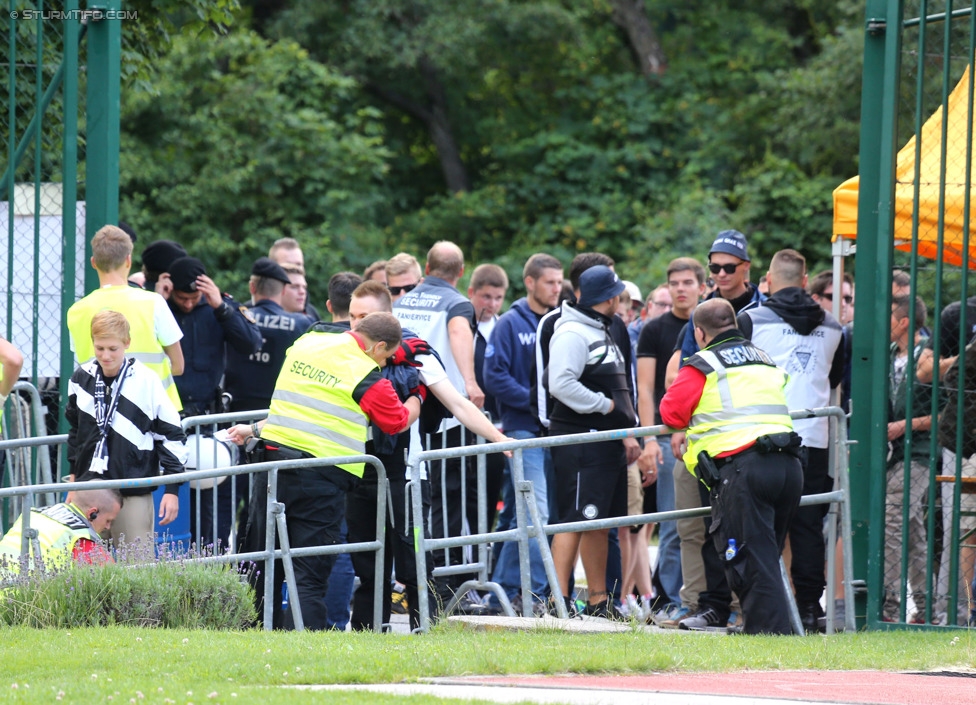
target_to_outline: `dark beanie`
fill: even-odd
[[[171,263],[168,270],[174,289],[183,292],[194,292],[197,290],[196,285],[196,279],[201,275],[205,275],[206,271],[201,261],[193,257],[186,256],[178,258]]]
[[[168,272],[172,263],[179,258],[187,256],[187,252],[182,246],[175,242],[168,240],[160,240],[149,244],[142,253],[142,262],[147,271],[154,272]]]

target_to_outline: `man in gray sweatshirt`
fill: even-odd
[[[636,419],[628,378],[629,370],[623,354],[611,335],[610,326],[625,285],[608,266],[598,265],[587,270],[580,276],[580,297],[577,305],[566,304],[550,343],[550,355],[547,375],[549,391],[555,401],[550,419],[550,435],[559,435],[634,427]],[[552,449],[559,523],[626,515],[627,491],[626,466],[640,455],[640,449],[636,439],[629,439],[556,447]],[[560,588],[566,591],[578,551],[587,577],[588,601],[584,614],[603,617],[616,616],[606,585],[607,529],[561,534],[553,536],[552,551]]]

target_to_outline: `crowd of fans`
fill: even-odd
[[[245,301],[219,291],[200,260],[175,241],[154,241],[141,252],[142,271],[132,272],[134,236],[124,228],[105,226],[91,243],[100,288],[68,310],[67,322],[78,364],[65,410],[71,429],[68,453],[70,480],[129,479],[181,472],[188,456],[180,417],[272,409],[268,423],[233,427],[228,437],[239,444],[263,442],[263,458],[324,457],[348,445],[306,447],[287,403],[336,373],[340,364],[378,370],[367,387],[341,398],[333,417],[359,413],[373,427],[362,448],[382,459],[390,485],[384,578],[391,586],[381,619],[404,610],[420,625],[413,531],[451,537],[515,527],[516,477],[511,456],[488,454],[481,494],[473,456],[427,463],[423,484],[427,525],[413,528],[407,500],[410,458],[422,449],[455,448],[476,443],[663,425],[657,436],[522,450],[521,476],[533,484],[531,521],[545,525],[713,505],[712,516],[629,528],[557,533],[546,548],[532,538],[529,563],[533,604],[523,604],[518,545],[497,541],[491,553],[491,577],[508,599],[461,588],[467,576],[460,569],[430,582],[433,607],[497,615],[510,608],[526,616],[555,612],[560,601],[570,614],[652,622],[663,628],[780,632],[787,628],[769,611],[779,597],[761,598],[764,569],[784,551],[801,620],[808,633],[825,629],[824,601],[843,597],[825,578],[824,504],[797,509],[798,495],[830,491],[828,419],[788,420],[779,410],[849,405],[854,283],[848,275],[837,293],[829,271],[808,277],[802,253],[782,249],[754,285],[746,237],[734,230],[720,232],[703,258],[677,257],[649,296],[614,274],[615,261],[602,253],[582,253],[566,264],[546,252],[528,257],[521,276],[525,294],[502,311],[510,287],[505,271],[491,262],[476,266],[463,293],[464,255],[453,242],[437,242],[421,261],[403,251],[364,270],[331,275],[326,302],[309,302],[302,249],[293,238],[279,240],[252,267]],[[943,554],[927,577],[925,554],[931,439],[931,381],[938,374],[948,389],[970,374],[971,355],[959,370],[960,331],[976,327],[976,298],[941,313],[941,350],[933,351],[924,306],[901,271],[893,275],[884,619],[901,620],[902,516],[907,516],[909,620],[947,622],[952,489],[943,482]],[[264,549],[267,477],[242,475],[192,493],[190,506],[179,506],[176,484],[154,505],[148,488],[125,488],[117,499],[72,501],[40,518],[42,525],[88,542],[92,533],[109,532],[114,540],[152,537],[154,520],[167,525],[182,512],[191,513],[194,534],[213,551]],[[295,560],[307,628],[373,629],[374,554]],[[326,491],[299,489],[303,476],[279,478],[279,495],[292,496],[292,545],[319,545],[321,535],[302,543],[316,514],[336,512],[323,534],[333,543],[374,539],[377,476],[373,468],[338,468]],[[799,485],[769,505],[777,514],[750,526],[720,497],[732,467],[754,468],[768,461]],[[19,374],[19,353],[0,340],[1,394]],[[976,555],[961,549],[958,595],[966,596]],[[431,567],[461,566],[466,560],[461,548],[431,555]],[[939,460],[948,474],[956,463],[955,442],[945,442]],[[548,583],[543,551],[551,549],[560,591]],[[276,590],[275,626],[292,625]],[[586,574],[586,590],[573,590],[578,561]],[[976,456],[976,448],[963,448],[963,475]],[[5,543],[12,559],[21,540],[18,534]],[[659,541],[653,563],[647,550],[656,529]],[[49,540],[46,552],[78,544]],[[755,486],[739,504],[759,503]],[[297,361],[304,345],[315,364]],[[970,618],[960,598],[959,623]],[[916,412],[906,419],[906,394]],[[317,504],[298,508],[313,493]]]

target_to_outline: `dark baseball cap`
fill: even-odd
[[[745,235],[738,231],[734,230],[726,230],[720,232],[716,237],[708,254],[719,253],[725,253],[739,258],[744,261],[750,261],[747,251],[747,243]]]
[[[580,306],[589,307],[611,299],[624,291],[626,287],[622,280],[606,265],[597,265],[588,269],[581,274],[579,279],[580,295],[578,302]]]
[[[168,270],[174,289],[183,292],[191,293],[197,291],[196,280],[200,275],[205,275],[206,271],[204,266],[201,261],[196,258],[187,256],[174,260]]]
[[[251,273],[256,276],[273,279],[281,282],[285,284],[290,284],[290,278],[283,268],[277,263],[267,257],[262,257],[255,261],[252,267]]]

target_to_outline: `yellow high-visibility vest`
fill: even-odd
[[[377,363],[367,356],[352,335],[317,332],[310,332],[299,338],[287,352],[272,398],[268,417],[260,436],[271,445],[278,443],[322,458],[365,454],[369,419],[352,395],[366,377],[379,371]],[[364,462],[338,465],[358,478],[363,476]]]
[[[736,339],[719,344],[715,348],[699,351],[686,362],[703,372],[706,377],[701,398],[693,413],[687,432],[687,449],[683,457],[687,469],[693,473],[698,463],[698,454],[705,450],[712,457],[744,446],[764,435],[791,431],[793,428],[785,398],[786,373],[777,367],[765,352],[742,339]]]
[[[46,508],[31,508],[30,526],[38,531],[38,542],[44,570],[49,572],[63,569],[69,565],[75,545],[83,537],[97,542],[101,539],[93,530],[90,524],[75,506],[68,504],[59,504]],[[0,574],[16,575],[20,572],[23,529],[23,514],[0,541]],[[34,571],[36,560],[32,544],[29,545],[28,569]]]
[[[156,293],[128,286],[114,285],[97,289],[70,307],[67,314],[67,324],[78,364],[85,363],[95,355],[91,334],[91,321],[95,314],[103,310],[112,310],[123,314],[129,323],[131,342],[125,356],[137,359],[158,375],[168,396],[172,400],[178,411],[183,408],[172,373],[171,363],[156,335],[155,324]]]

